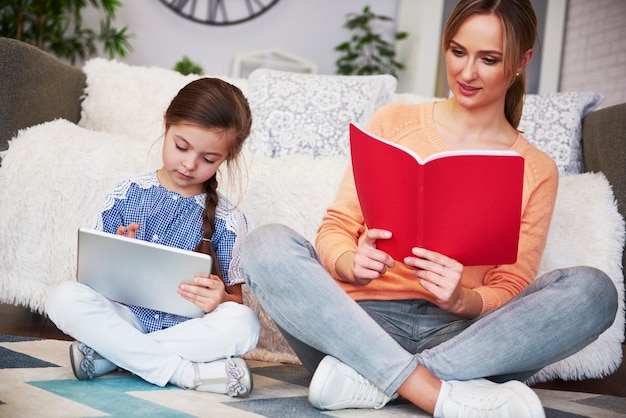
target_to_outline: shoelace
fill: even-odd
[[[381,409],[386,403],[386,395],[380,400],[377,399],[380,397],[381,391],[367,379],[362,376],[357,374],[355,377],[356,383],[354,386],[352,391],[349,396],[350,400],[369,402],[373,404],[374,409]]]
[[[507,400],[496,397],[489,397],[485,398],[472,396],[462,398],[459,402],[458,417],[463,418],[496,418],[501,416],[501,408],[506,402]]]

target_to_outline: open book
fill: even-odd
[[[353,169],[357,193],[367,227],[392,231],[392,239],[377,241],[377,247],[400,261],[411,255],[411,249],[417,246],[439,252],[468,266],[510,264],[516,262],[520,227],[524,164],[524,157],[513,151],[481,150],[463,150],[433,154],[424,161],[413,151],[401,145],[373,136],[351,123],[350,128],[350,143]]]

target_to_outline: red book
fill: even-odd
[[[524,158],[514,151],[482,150],[461,150],[434,154],[425,160],[407,147],[373,136],[351,123],[350,128],[350,145],[356,188],[366,225],[370,228],[389,230],[393,235],[391,239],[377,241],[377,247],[400,261],[411,254],[411,249],[416,246],[436,251],[457,260],[466,266],[511,264],[516,262],[520,228],[524,165]]]

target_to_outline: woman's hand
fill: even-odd
[[[343,275],[338,269],[338,272],[346,281],[365,286],[385,273],[387,269],[395,266],[395,260],[388,254],[376,248],[376,241],[380,239],[387,239],[391,238],[391,232],[379,229],[371,229],[367,231],[365,238],[354,253],[347,253],[339,258],[337,265],[343,264]]]
[[[196,276],[192,282],[181,283],[178,288],[178,292],[180,296],[192,302],[206,313],[212,312],[220,304],[225,301],[226,296],[225,285],[223,281],[216,275],[207,276]]]
[[[136,238],[136,231],[140,229],[140,225],[138,223],[134,222],[128,225],[128,227],[122,226],[118,227],[116,231],[116,235],[120,235],[129,237],[130,238]]]
[[[421,285],[434,296],[436,305],[443,310],[465,317],[475,317],[482,311],[482,300],[478,294],[469,289],[461,287],[461,278],[464,266],[455,260],[436,252],[417,247],[412,250],[414,257],[406,257],[403,263],[414,269],[414,274],[419,280]]]

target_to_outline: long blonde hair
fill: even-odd
[[[526,76],[523,72],[516,75],[516,69],[520,65],[523,54],[532,48],[537,38],[537,19],[530,0],[460,0],[445,25],[442,40],[443,51],[447,50],[452,39],[461,25],[472,14],[492,14],[498,16],[502,24],[503,34],[503,61],[505,69],[505,76],[511,77],[512,81],[506,93],[504,114],[507,120],[514,128],[518,127],[521,118],[526,85]]]

